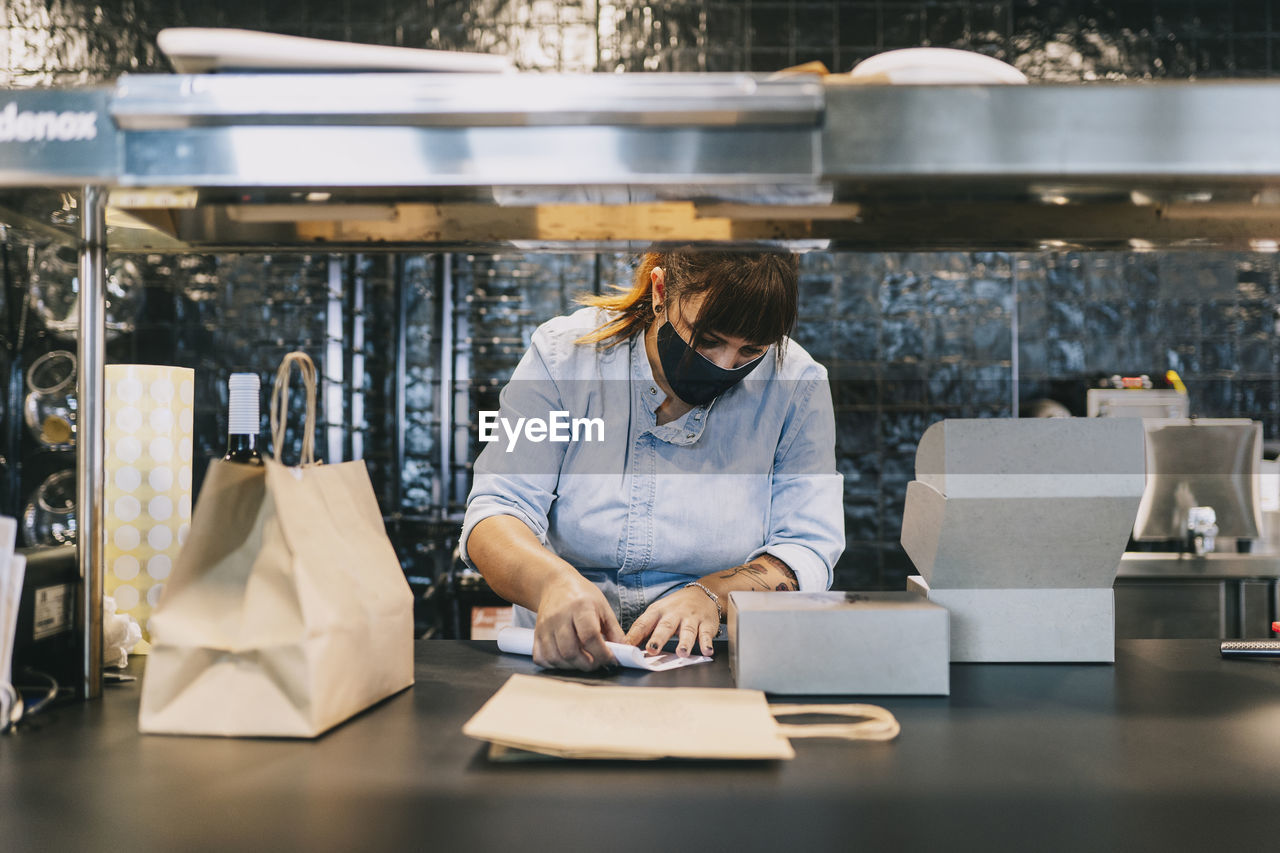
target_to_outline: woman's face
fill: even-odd
[[[693,294],[667,300],[667,318],[681,338],[698,353],[719,367],[726,369],[738,368],[760,357],[768,349],[768,344],[749,341],[744,338],[711,330],[704,330],[696,341],[692,339],[692,319],[696,317],[705,297],[701,294]]]

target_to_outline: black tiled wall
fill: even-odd
[[[840,468],[845,474],[849,548],[838,570],[838,587],[900,586],[909,566],[896,541],[916,441],[926,425],[943,417],[1009,416],[1020,401],[1049,395],[1080,408],[1086,379],[1096,373],[1178,370],[1187,381],[1196,413],[1260,418],[1270,440],[1280,439],[1276,322],[1280,269],[1274,254],[1178,253],[907,254],[813,253],[803,258],[801,342],[830,367],[838,410]],[[264,3],[139,0],[93,4],[78,0],[0,0],[0,87],[96,83],[129,71],[166,70],[153,37],[164,26],[234,26],[373,43],[505,53],[526,70],[605,71],[765,71],[816,59],[838,72],[881,50],[929,44],[974,49],[1011,62],[1036,82],[1272,76],[1280,18],[1276,0],[999,2],[779,2],[708,0],[655,4],[590,0],[298,0]],[[173,349],[170,360],[225,364],[246,351],[235,342],[320,344],[323,319],[307,309],[304,291],[322,295],[325,257],[147,257],[138,260],[146,274],[148,344],[118,343],[117,348]],[[369,283],[366,319],[385,341],[400,309],[393,282],[399,274],[408,320],[405,459],[398,478],[387,466],[395,390],[386,348],[370,346],[367,374],[356,379],[369,398],[368,453],[387,512],[439,510],[437,398],[426,391],[439,374],[439,259],[431,255],[360,260]],[[472,339],[477,401],[506,372],[535,323],[564,310],[574,291],[627,281],[630,259],[618,256],[453,256],[450,261],[457,290],[481,297],[462,305]],[[263,313],[263,299],[291,286],[302,299]],[[201,393],[210,406],[221,404],[212,385]]]

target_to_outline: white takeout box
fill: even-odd
[[[948,608],[952,616],[950,646],[953,662],[1114,661],[1114,576],[1131,533],[1146,481],[1143,425],[1140,419],[1111,419],[1006,419],[950,420],[934,424],[924,433],[916,454],[916,480],[908,485],[901,542],[922,577],[908,581],[908,589]]]
[[[1114,591],[1108,588],[1048,589],[931,589],[921,576],[910,576],[906,588],[947,609],[950,615],[950,658],[952,662],[1114,662]]]
[[[910,592],[796,592],[734,591],[729,594],[728,627],[731,663],[737,687],[779,694],[872,695],[949,695],[948,611]]]
[[[1139,419],[1045,419],[946,420],[933,425],[924,433],[916,454],[916,480],[908,485],[901,539],[904,549],[931,588],[1110,588],[1130,535],[1145,485],[1144,429]]]

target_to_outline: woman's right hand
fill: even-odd
[[[592,583],[576,573],[548,580],[539,599],[533,646],[533,659],[538,665],[550,668],[592,670],[614,663],[614,658],[604,642],[623,642],[625,636],[613,611],[602,592]]]

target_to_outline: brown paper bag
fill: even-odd
[[[141,732],[236,736],[314,737],[369,706],[413,683],[412,595],[387,535],[364,463],[314,464],[315,367],[304,353],[290,353],[280,367],[270,405],[275,457],[260,466],[212,461],[194,512],[190,532],[152,619],[153,643],[144,677],[139,722]],[[280,463],[290,368],[297,363],[309,394],[301,466],[289,468]]]
[[[550,758],[651,760],[664,758],[761,760],[794,758],[789,738],[806,737],[883,741],[895,739],[901,730],[896,718],[885,708],[867,704],[770,705],[762,691],[748,689],[624,686],[573,683],[553,678],[514,674],[463,727],[463,734],[490,743],[489,758],[500,762]],[[795,715],[833,715],[860,720],[835,724],[779,724],[775,718]]]
[[[890,740],[899,734],[898,722],[887,709],[868,705],[769,705],[763,692],[746,689],[626,686],[573,683],[551,678],[514,674],[463,727],[464,735],[490,742],[490,759],[516,761],[535,756],[580,759],[791,759],[795,754],[788,740],[795,737],[830,737],[854,740]],[[862,722],[819,725],[780,725],[774,717],[809,714],[834,715],[859,718]]]
[[[714,759],[790,759],[795,754],[770,713],[763,691],[709,688],[672,688],[613,686],[574,683],[551,678],[514,674],[464,726],[463,734],[504,747],[568,758],[654,759],[663,757]]]

